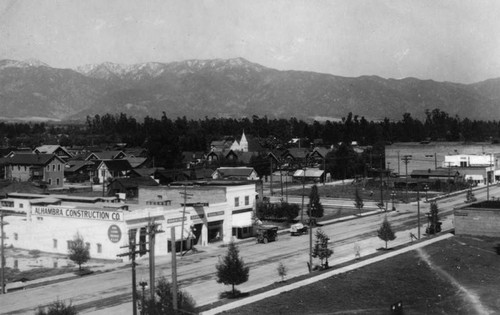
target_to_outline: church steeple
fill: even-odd
[[[241,139],[240,140],[239,144],[241,151],[246,152],[248,152],[249,148],[248,147],[248,142],[246,137],[245,134],[244,130],[243,130]]]

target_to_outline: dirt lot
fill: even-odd
[[[500,243],[500,239],[483,239],[463,237],[454,237],[417,250],[412,251],[394,258],[327,279],[262,301],[227,312],[227,314],[391,314],[390,309],[391,305],[399,301],[403,303],[404,314],[493,314],[500,313],[500,257],[494,248]]]

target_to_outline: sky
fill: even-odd
[[[241,57],[264,66],[280,70],[311,71],[349,77],[368,75],[399,79],[407,77],[464,83],[473,83],[500,76],[500,1],[494,0],[264,0],[136,0],[84,0],[0,0],[0,58],[17,60],[36,59],[56,68],[74,68],[81,65],[108,62],[131,64],[147,62],[172,62],[193,59],[223,59]]]

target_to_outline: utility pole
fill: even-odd
[[[179,193],[184,197],[183,211],[182,213],[181,234],[180,253],[182,258],[183,252],[183,246],[184,238],[183,240],[184,232],[184,226],[186,207],[186,203],[187,199],[191,199],[189,198],[193,196],[193,194],[188,194],[187,191],[186,185],[184,185],[184,192]]]
[[[102,195],[104,198],[105,194],[105,172],[106,172],[104,168],[102,171]]]
[[[312,272],[312,238],[313,240],[312,233],[312,220],[311,220],[313,209],[310,209],[309,222],[309,259],[310,272]]]
[[[404,155],[402,159],[401,160],[405,163],[406,171],[406,177],[405,175],[406,182],[405,187],[406,191],[406,195],[405,198],[407,203],[408,201],[408,163],[409,163],[411,159],[411,155]]]
[[[384,206],[383,193],[383,180],[382,171],[383,173],[382,164],[382,155],[380,155],[380,163],[379,161],[380,167],[380,199],[381,199],[380,206],[382,207]]]
[[[283,179],[281,165],[280,168],[280,178],[281,194],[281,198],[283,201]]]
[[[273,171],[272,164],[272,157],[270,157],[270,196],[273,196],[272,178]]]
[[[420,220],[420,198],[419,193],[420,189],[418,186],[417,191],[417,215],[418,233],[418,239],[420,239],[421,235],[420,231],[421,227]]]
[[[130,250],[126,253],[116,255],[120,257],[128,256],[132,261],[131,267],[132,271],[132,297],[133,311],[133,315],[137,315],[137,295],[136,270],[136,266],[135,259],[138,252],[136,249],[137,244],[136,243],[136,234],[137,230],[129,230],[129,246],[123,246],[120,248],[127,248]]]
[[[4,260],[5,262],[4,253],[4,225],[3,216],[4,218],[3,210],[0,210],[0,294],[5,294],[5,285]]]
[[[324,175],[323,182],[323,186],[325,186],[326,178],[326,155],[323,159],[323,175],[324,173],[323,177]]]
[[[178,308],[177,297],[177,275],[176,256],[176,252],[175,227],[173,226],[170,228],[171,232],[171,249],[172,271],[172,300],[174,312],[176,312]]]
[[[451,183],[450,179],[451,175],[451,166],[452,162],[445,162],[446,166],[447,164],[448,172],[448,184],[449,190],[448,188],[448,193],[451,193]]]
[[[302,198],[301,215],[301,223],[303,223],[304,204],[305,184],[305,179],[306,167],[305,164],[303,168],[302,189]]]
[[[149,252],[150,286],[150,290],[151,300],[154,300],[155,296],[155,235],[159,233],[165,232],[159,229],[160,224],[154,222],[152,219],[148,224],[147,230],[149,241]]]

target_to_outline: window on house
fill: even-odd
[[[26,173],[27,169],[27,166],[24,166],[24,170]]]
[[[67,243],[67,248],[68,250],[71,249],[73,242],[72,240],[68,240]]]
[[[97,253],[102,253],[102,244],[98,243],[97,244]]]
[[[235,197],[234,202],[235,200],[235,207],[238,207],[239,205],[239,197]]]
[[[11,166],[11,170],[13,171],[14,170],[14,166],[12,164]]]
[[[86,242],[85,245],[88,250],[90,250],[90,246],[91,246],[89,242]]]
[[[56,180],[56,185],[59,185],[60,184],[60,180],[58,177]]]
[[[16,240],[17,242],[18,238],[18,233],[14,233],[14,240]]]
[[[19,172],[20,170],[20,166],[18,164],[17,168]]]
[[[245,205],[249,205],[249,196],[245,196]]]
[[[51,185],[52,185],[52,179],[48,179],[48,184]]]
[[[61,166],[59,163],[57,166],[57,170],[60,171],[61,170]]]
[[[56,249],[57,249],[57,239],[53,239],[53,248]]]
[[[21,209],[22,209],[24,205],[22,204],[24,203],[20,203],[19,206]]]
[[[55,165],[53,163],[52,167],[52,171],[55,171]]]
[[[50,169],[50,165],[47,165],[46,168],[47,171],[51,170]]]

